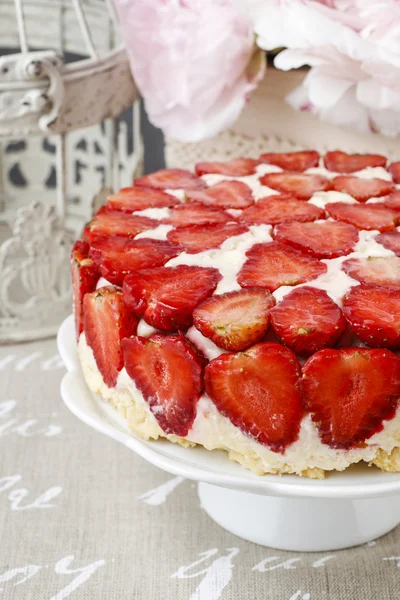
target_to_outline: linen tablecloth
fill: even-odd
[[[54,339],[26,344],[0,347],[0,524],[0,599],[12,600],[181,600],[398,600],[400,596],[400,528],[376,542],[346,551],[306,554],[289,553],[265,548],[240,540],[214,524],[200,506],[194,483],[158,470],[118,443],[92,430],[77,420],[61,402],[59,387],[64,371]]]

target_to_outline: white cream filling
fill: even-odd
[[[316,426],[308,415],[303,418],[298,439],[286,449],[283,454],[272,451],[244,433],[219,412],[209,397],[204,393],[197,403],[197,413],[194,423],[185,440],[200,444],[209,449],[223,448],[231,452],[233,458],[245,457],[245,464],[258,472],[280,470],[285,466],[297,474],[310,468],[318,468],[326,470],[343,470],[353,463],[363,460],[367,462],[374,460],[379,448],[389,453],[400,443],[400,407],[393,419],[384,423],[384,429],[365,442],[365,447],[346,450],[335,450],[321,442]],[[106,386],[98,369],[91,349],[86,342],[85,335],[81,334],[78,349],[85,378],[91,390],[110,400],[120,411],[125,413],[132,428],[143,436],[149,438],[163,436],[155,417],[142,395],[124,369],[119,374],[116,387],[112,390]]]

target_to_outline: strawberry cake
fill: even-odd
[[[257,159],[238,158],[225,163],[198,163],[194,172],[168,168],[136,179],[133,186],[111,196],[86,227],[81,241],[76,242],[71,258],[78,351],[88,388],[116,407],[132,431],[148,440],[167,439],[187,447],[197,444],[211,450],[226,450],[230,458],[257,473],[292,473],[321,479],[327,471],[342,470],[361,461],[387,471],[400,472],[400,162],[389,163],[384,156],[329,152],[323,157],[313,150],[283,154],[265,153]]]

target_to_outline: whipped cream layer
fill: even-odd
[[[197,414],[191,429],[185,438],[165,435],[142,395],[124,368],[120,372],[115,389],[107,387],[97,367],[93,352],[86,342],[85,333],[81,333],[78,350],[85,379],[90,389],[112,403],[127,420],[130,429],[145,439],[165,438],[184,445],[199,444],[210,450],[223,449],[229,453],[229,457],[258,474],[273,473],[293,473],[322,479],[325,471],[346,469],[349,465],[362,461],[369,463],[377,462],[381,466],[382,454],[387,457],[389,467],[397,468],[397,455],[390,459],[391,452],[400,445],[400,406],[393,419],[384,422],[383,430],[364,442],[364,447],[347,450],[335,450],[321,442],[316,426],[308,415],[303,418],[298,439],[286,449],[283,454],[272,451],[244,433],[219,412],[209,397],[204,393],[197,403]]]

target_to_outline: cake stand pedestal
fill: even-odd
[[[128,430],[125,422],[113,407],[91,392],[84,381],[77,355],[74,323],[71,315],[61,326],[58,336],[58,347],[67,369],[61,385],[61,395],[68,408],[81,420],[91,427],[123,444],[152,464],[170,473],[197,481],[201,504],[210,517],[221,526],[237,536],[255,543],[283,550],[302,551],[330,551],[366,543],[389,532],[400,523],[400,474],[385,473],[365,465],[356,465],[341,473],[334,472],[324,480],[312,480],[291,475],[279,476],[274,475],[258,476],[229,461],[225,453],[216,451],[211,453],[200,447],[188,449],[167,441],[149,442],[144,441]]]

